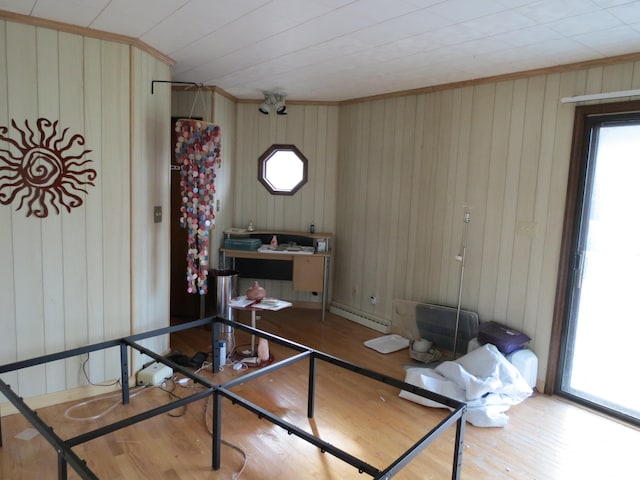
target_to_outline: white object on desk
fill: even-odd
[[[277,311],[292,306],[291,302],[276,299],[268,298],[264,298],[258,303],[251,305],[255,308],[264,310]]]
[[[314,247],[302,246],[292,247],[291,246],[289,250],[287,247],[278,247],[277,249],[270,246],[264,245],[259,247],[257,251],[261,253],[285,254],[289,255],[294,254],[300,254],[313,255],[315,251]]]
[[[318,252],[323,252],[327,251],[327,243],[325,239],[318,239],[316,243],[316,247]]]
[[[231,299],[230,303],[229,301],[229,306],[233,308],[242,308],[247,307],[254,303],[256,300],[249,299],[244,295],[239,297]]]

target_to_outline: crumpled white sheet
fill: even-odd
[[[483,427],[505,427],[508,423],[508,417],[505,413],[510,407],[523,401],[534,392],[516,368],[491,344],[486,344],[453,361],[445,361],[434,369],[418,367],[407,369],[405,382],[448,397],[467,403],[467,411],[466,420],[474,426]],[[406,391],[402,390],[399,397],[430,407],[449,408],[441,404]]]

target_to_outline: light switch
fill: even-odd
[[[162,207],[160,206],[155,206],[154,209],[154,223],[161,223],[162,219]]]

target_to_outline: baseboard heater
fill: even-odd
[[[330,312],[337,315],[380,332],[383,333],[389,333],[391,325],[391,321],[368,313],[357,310],[335,302],[333,302],[330,308]]]

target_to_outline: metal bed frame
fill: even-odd
[[[305,346],[231,320],[213,316],[202,319],[138,334],[0,366],[0,374],[110,348],[119,347],[121,368],[122,404],[128,404],[130,399],[129,380],[129,348],[134,349],[186,376],[201,386],[202,390],[188,396],[65,440],[59,437],[54,431],[7,383],[0,379],[0,391],[51,445],[57,453],[58,463],[58,480],[67,480],[68,465],[83,479],[95,479],[99,478],[74,451],[72,447],[213,395],[212,470],[220,470],[221,456],[222,401],[223,397],[296,436],[319,448],[321,452],[330,454],[377,480],[389,480],[454,423],[456,428],[454,451],[452,462],[452,480],[460,480],[466,412],[466,404],[358,366]],[[448,415],[387,467],[379,469],[294,425],[234,393],[230,389],[237,385],[287,366],[304,359],[309,359],[307,417],[314,418],[316,366],[318,361],[329,363],[382,383],[387,384],[439,403],[452,410]],[[217,344],[220,328],[224,325],[230,326],[287,347],[299,353],[222,384],[215,384],[137,343],[139,340],[202,326],[210,326],[213,357],[212,369],[214,373],[218,371],[220,363],[219,350],[213,347]],[[2,430],[0,417],[0,447],[2,447]]]

